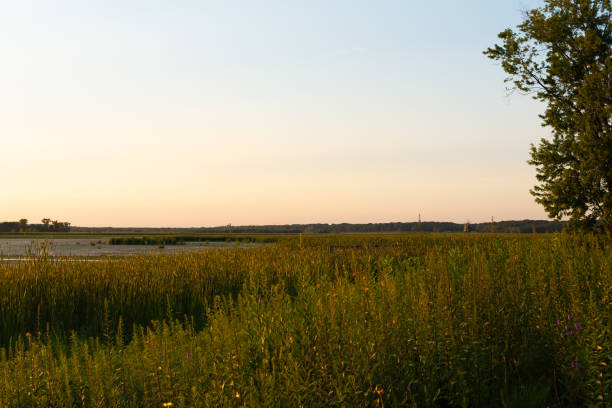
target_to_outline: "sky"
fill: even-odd
[[[522,10],[540,6],[541,1],[441,0],[437,1],[403,0],[331,0],[206,1],[116,0],[94,1],[0,0],[0,184],[0,221],[28,218],[32,224],[45,216],[81,226],[142,226],[171,227],[306,223],[413,222],[420,216],[427,221],[479,222],[488,220],[547,219],[546,214],[529,193],[535,182],[535,169],[527,163],[530,144],[550,135],[537,116],[544,108],[528,96],[506,92],[502,68],[481,53],[497,41],[497,33],[522,21]]]

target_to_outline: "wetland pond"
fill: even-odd
[[[95,258],[150,254],[171,254],[185,252],[194,252],[208,249],[221,248],[242,248],[263,246],[259,243],[213,242],[188,242],[178,245],[166,245],[162,247],[155,245],[109,245],[107,236],[103,238],[63,238],[41,239],[3,238],[0,241],[0,261],[18,262],[36,256],[46,252],[49,257],[72,257],[79,259],[97,260]]]

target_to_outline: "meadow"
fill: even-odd
[[[221,248],[189,253],[111,258],[96,262],[59,262],[43,255],[15,265],[0,264],[0,407],[214,407],[231,406],[294,407],[361,406],[386,407],[521,407],[612,406],[612,245],[602,237],[561,234],[386,234],[315,236],[294,236],[266,246],[247,248]]]

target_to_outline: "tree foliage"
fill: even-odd
[[[70,232],[70,222],[62,222],[45,218],[41,220],[42,224],[28,224],[28,219],[23,218],[18,221],[0,222],[0,232]]]
[[[611,133],[612,65],[612,53],[611,0],[546,0],[543,6],[526,12],[524,21],[513,30],[507,29],[498,35],[502,42],[485,51],[485,55],[499,62],[508,76],[505,81],[510,85],[509,89],[531,94],[533,98],[546,103],[546,109],[541,116],[542,125],[552,128],[552,139],[541,139],[539,146],[532,145],[530,164],[536,166],[538,184],[530,191],[553,219],[568,217],[568,227],[575,229],[594,229],[612,231],[612,137]]]

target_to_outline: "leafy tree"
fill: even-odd
[[[490,58],[499,62],[507,74],[506,83],[510,83],[510,89],[529,94],[546,104],[546,111],[540,116],[543,125],[552,128],[552,139],[541,139],[539,146],[532,145],[529,163],[536,166],[538,183],[531,191],[538,203],[542,204],[549,215],[557,220],[568,216],[568,227],[575,229],[598,229],[612,232],[612,137],[611,131],[612,67],[612,53],[611,0],[546,0],[543,6],[526,12],[524,21],[513,30],[509,28],[498,35],[502,42],[483,52]]]

